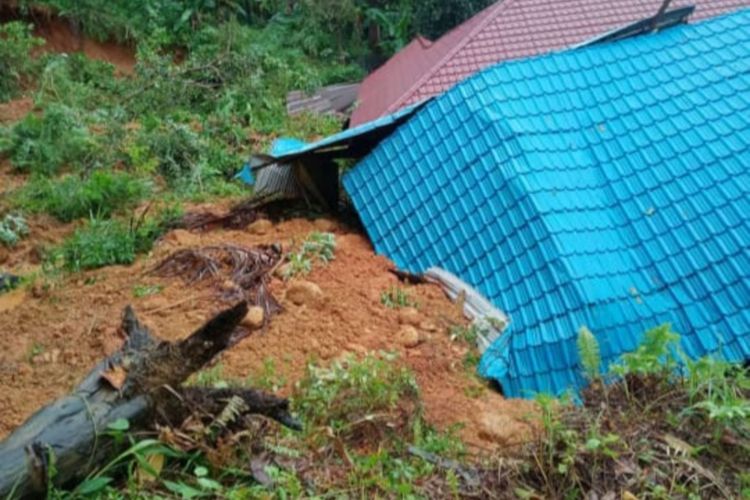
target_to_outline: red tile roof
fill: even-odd
[[[363,81],[359,94],[359,103],[351,119],[351,126],[356,126],[443,92],[465,78],[490,65],[505,60],[527,57],[570,46],[624,25],[656,14],[663,0],[501,0],[482,11],[435,42],[418,37]],[[699,20],[750,5],[750,0],[674,0],[670,5],[670,9],[691,5],[697,6],[690,21]]]

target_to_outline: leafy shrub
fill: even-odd
[[[334,254],[336,246],[335,234],[327,233],[314,232],[309,234],[303,243],[299,251],[290,253],[288,257],[288,264],[285,271],[285,278],[290,278],[300,274],[305,275],[309,273],[312,269],[313,261],[318,260],[324,263],[327,263],[334,259]]]
[[[16,96],[22,88],[24,83],[36,70],[37,65],[30,52],[36,47],[43,44],[42,40],[31,36],[31,26],[20,22],[11,22],[0,25],[0,101],[6,101]]]
[[[68,271],[76,272],[89,269],[94,269],[110,265],[125,264],[132,264],[138,254],[150,251],[155,240],[162,235],[176,218],[176,212],[166,211],[153,218],[142,217],[139,221],[131,220],[129,224],[120,220],[95,218],[90,219],[86,225],[78,229],[52,253],[52,263]]]
[[[120,93],[125,83],[117,80],[115,76],[115,68],[112,64],[102,61],[90,59],[84,55],[79,53],[48,56],[39,78],[36,96],[36,101],[43,104],[58,102],[74,108],[92,111],[107,105],[112,94]]]
[[[57,180],[41,177],[36,177],[21,189],[18,203],[26,209],[35,212],[45,212],[64,222],[68,222],[82,217],[93,216],[101,218],[108,218],[122,209],[133,207],[151,193],[151,184],[124,172],[118,172],[97,170],[83,180],[75,175],[69,175]]]
[[[78,113],[69,107],[54,103],[46,108],[42,116],[30,114],[13,127],[4,153],[9,155],[13,166],[20,171],[50,175],[68,165],[74,164],[79,167],[90,167],[94,165],[97,151],[97,145]]]
[[[646,332],[640,345],[632,352],[624,355],[621,363],[612,366],[609,374],[610,384],[595,383],[581,392],[581,405],[540,396],[542,433],[524,448],[519,466],[504,466],[505,487],[513,488],[519,497],[570,498],[591,495],[601,496],[611,491],[628,491],[640,498],[668,498],[741,497],[743,482],[742,472],[750,467],[749,441],[750,429],[750,379],[746,370],[709,357],[687,364],[684,370],[677,370],[675,350],[680,338],[666,324]],[[595,359],[597,355],[585,353],[591,346],[582,348],[581,358]],[[596,363],[584,361],[592,375]],[[626,461],[629,469],[623,474],[617,472]],[[582,329],[579,339],[587,339],[586,330]],[[590,345],[590,337],[581,344]],[[496,470],[489,472],[499,478]]]
[[[6,214],[0,221],[0,241],[3,245],[11,247],[16,245],[21,239],[29,234],[29,229],[26,220],[21,215],[13,214]]]
[[[329,368],[321,368],[310,365],[306,377],[298,383],[295,390],[294,404],[309,432],[329,426],[334,433],[348,440],[360,436],[369,423],[387,428],[389,423],[395,424],[390,428],[408,432],[402,421],[396,422],[401,416],[397,410],[400,405],[412,406],[408,413],[413,413],[416,409],[419,391],[413,375],[406,369],[401,367],[390,359],[380,359],[370,356],[360,361],[350,360],[342,362],[337,361]],[[380,414],[388,419],[395,418],[392,423],[368,421],[369,416]],[[409,420],[417,415],[409,415]]]

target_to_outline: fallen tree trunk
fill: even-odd
[[[106,433],[109,425],[119,419],[127,419],[133,431],[151,429],[157,420],[179,425],[189,416],[198,412],[218,414],[229,399],[240,398],[243,413],[265,415],[293,428],[300,426],[288,412],[288,401],[251,390],[184,388],[179,387],[187,378],[232,344],[236,327],[246,314],[247,306],[244,301],[218,314],[186,339],[175,343],[158,342],[138,320],[130,307],[126,308],[121,329],[126,338],[122,349],[98,364],[70,394],[39,410],[0,444],[0,498],[19,498],[44,495],[53,480],[54,486],[63,486],[80,480],[109,458],[115,450],[113,442]]]

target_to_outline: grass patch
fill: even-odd
[[[0,102],[9,100],[17,96],[37,70],[38,63],[31,57],[31,53],[34,48],[43,44],[43,40],[32,36],[32,25],[21,22],[12,22],[0,25]]]
[[[142,298],[157,295],[163,291],[164,287],[163,285],[134,285],[132,293],[134,298]]]
[[[419,307],[418,302],[410,296],[409,292],[398,286],[393,286],[381,293],[381,304],[390,309],[396,309],[410,307]]]
[[[86,178],[82,179],[75,175],[70,175],[54,180],[44,177],[36,177],[25,185],[17,195],[16,204],[28,211],[48,213],[63,222],[68,222],[84,217],[108,218],[125,209],[132,208],[152,193],[151,183],[124,172],[97,170]]]
[[[9,157],[14,168],[19,171],[44,175],[51,175],[59,171],[64,167],[72,167],[76,169],[85,170],[94,166],[99,153],[97,144],[84,123],[79,112],[62,104],[52,104],[46,107],[41,117],[31,113],[12,128],[0,152]]]
[[[302,243],[299,251],[288,254],[288,263],[285,269],[284,274],[285,279],[289,279],[295,276],[309,274],[313,267],[313,263],[317,261],[326,264],[335,258],[336,239],[334,234],[330,233],[312,232],[308,236]]]
[[[512,488],[522,498],[572,498],[595,494],[600,497],[610,492],[629,492],[640,498],[736,498],[748,495],[746,472],[750,467],[750,379],[747,371],[714,358],[689,361],[679,352],[679,337],[667,324],[646,332],[642,344],[602,374],[596,337],[583,327],[579,335],[579,349],[584,371],[591,381],[590,386],[581,393],[581,405],[539,396],[543,431],[538,438],[525,447],[517,464],[486,472],[487,486],[493,489]]]
[[[84,226],[78,229],[57,248],[52,252],[51,259],[54,267],[60,267],[67,271],[73,272],[104,267],[109,265],[132,264],[138,254],[150,251],[155,240],[165,232],[178,215],[172,211],[166,211],[154,217],[145,217],[137,221],[133,220],[127,223],[122,220],[112,219],[91,218]]]

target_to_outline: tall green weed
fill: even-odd
[[[31,57],[31,53],[34,48],[43,44],[42,40],[32,35],[31,26],[22,22],[12,22],[0,25],[0,102],[9,100],[17,96],[31,77],[35,74],[38,68],[37,62]]]
[[[132,264],[138,254],[150,251],[155,240],[163,234],[179,214],[173,210],[169,209],[153,217],[142,217],[138,220],[132,219],[128,222],[116,219],[91,218],[84,226],[78,229],[57,248],[53,250],[50,259],[51,265],[72,272],[99,268],[111,265]]]
[[[27,183],[18,194],[17,204],[26,210],[38,213],[48,213],[63,222],[69,222],[83,217],[96,216],[105,219],[124,209],[132,208],[152,193],[152,183],[124,172],[96,170],[90,176],[82,178],[77,175],[68,175],[55,180],[45,177],[37,177]]]
[[[73,109],[61,104],[52,104],[47,107],[41,116],[30,114],[12,128],[8,136],[4,141],[4,149],[1,153],[10,158],[12,166],[19,171],[44,175],[52,175],[67,167],[84,170],[95,165],[99,148],[84,122],[80,113]]]

